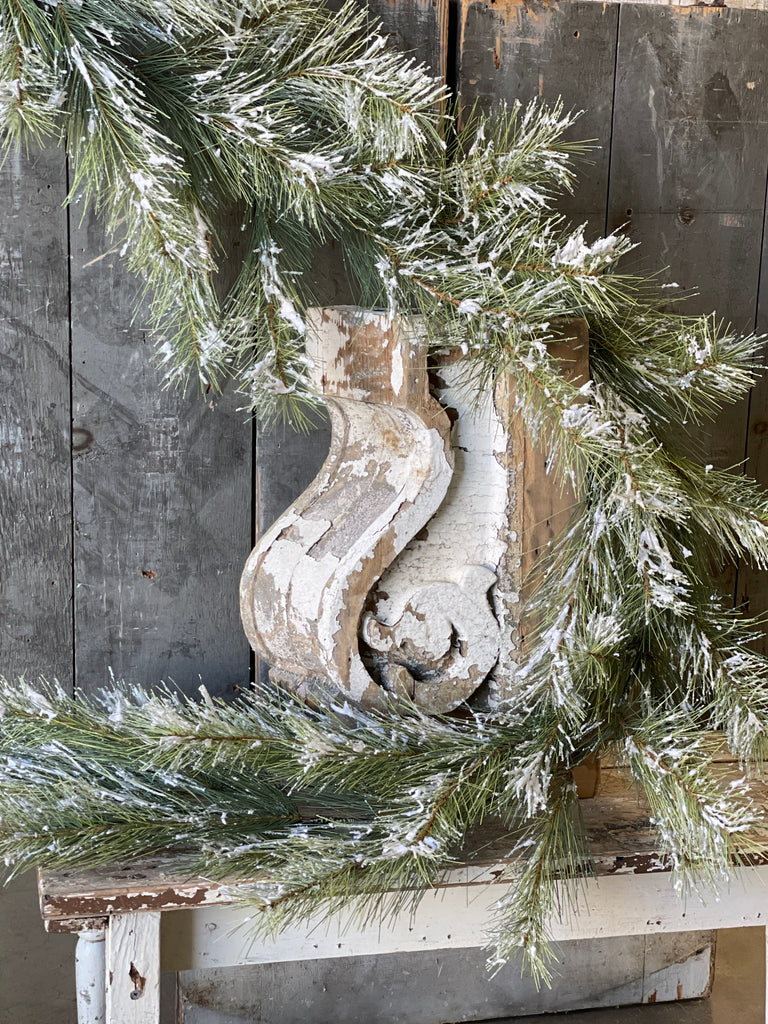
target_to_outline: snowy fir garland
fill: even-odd
[[[462,345],[475,388],[511,374],[521,419],[580,499],[572,523],[539,570],[531,608],[537,623],[514,702],[458,718],[429,717],[401,701],[384,714],[340,702],[312,708],[276,690],[245,693],[230,704],[125,686],[73,698],[54,685],[7,682],[0,685],[0,851],[11,875],[35,864],[85,866],[177,848],[191,853],[205,875],[270,879],[241,889],[261,910],[255,925],[269,931],[323,908],[330,913],[355,900],[364,916],[410,902],[439,878],[469,832],[486,819],[499,819],[519,850],[492,937],[496,964],[522,951],[534,973],[547,977],[546,917],[558,911],[555,878],[589,874],[591,862],[571,775],[573,767],[606,750],[648,798],[659,841],[679,883],[717,884],[750,848],[759,817],[747,785],[768,750],[768,660],[752,650],[762,624],[724,604],[713,581],[723,562],[740,557],[768,569],[768,497],[746,476],[701,465],[684,432],[750,390],[761,339],[734,334],[715,319],[664,312],[648,282],[616,270],[632,244],[621,233],[590,242],[554,212],[556,197],[573,186],[572,146],[562,140],[573,119],[561,109],[518,105],[454,117],[445,89],[412,61],[390,50],[353,5],[331,14],[313,0],[0,0],[0,111],[6,148],[54,139],[66,145],[75,172],[71,192],[99,210],[146,286],[166,378],[217,387],[233,377],[257,413],[301,423],[316,404],[303,351],[306,309],[315,303],[312,255],[331,239],[341,248],[359,304],[424,318],[435,350]],[[570,382],[547,350],[553,320],[578,316],[589,322],[592,380],[583,387]],[[216,263],[229,253],[216,228],[235,208],[241,215],[249,251],[227,296],[216,294]],[[708,736],[721,729],[745,779],[722,785]]]

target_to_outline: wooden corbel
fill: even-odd
[[[247,561],[241,584],[241,610],[246,633],[253,648],[269,662],[278,681],[302,693],[316,680],[321,686],[330,684],[358,700],[377,704],[386,694],[366,669],[359,650],[358,629],[369,594],[381,574],[434,514],[444,497],[453,471],[449,417],[429,394],[425,342],[400,321],[390,322],[385,315],[343,307],[316,311],[310,326],[308,350],[316,383],[325,397],[332,424],[330,453],[314,482],[263,536]]]
[[[525,627],[521,614],[526,574],[536,558],[565,523],[574,498],[547,474],[546,458],[529,443],[514,412],[514,393],[506,378],[491,392],[479,395],[466,391],[460,357],[445,359],[434,378],[434,398],[430,394],[426,364],[426,342],[415,327],[374,312],[344,307],[315,311],[308,350],[316,383],[327,401],[332,423],[331,451],[315,481],[262,537],[247,562],[241,585],[242,618],[251,646],[273,666],[272,678],[302,695],[329,687],[369,704],[381,703],[389,694],[405,694],[430,713],[448,712],[470,698],[486,706],[514,693],[514,670],[522,655]],[[552,350],[579,384],[589,378],[586,324],[574,320]]]

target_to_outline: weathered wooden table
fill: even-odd
[[[168,971],[386,953],[482,946],[494,905],[505,890],[504,871],[509,865],[503,840],[479,843],[483,851],[447,874],[439,886],[425,896],[415,913],[361,928],[349,920],[314,920],[284,932],[273,941],[253,940],[247,925],[253,911],[235,903],[227,883],[214,883],[191,874],[180,857],[164,857],[87,873],[41,872],[39,904],[48,931],[78,933],[77,980],[79,1024],[157,1024],[160,1016],[160,970]],[[768,925],[768,842],[765,862],[739,868],[720,896],[679,898],[672,885],[668,868],[656,847],[645,809],[612,769],[604,772],[599,796],[582,803],[597,867],[597,877],[584,882],[578,915],[569,914],[550,923],[554,940],[561,940]]]

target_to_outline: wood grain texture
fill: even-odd
[[[53,149],[43,152],[33,151],[29,158],[11,154],[0,170],[0,385],[3,395],[0,417],[0,672],[11,677],[17,675],[57,677],[65,686],[72,686],[72,612],[71,493],[69,453],[70,415],[67,236],[67,217],[62,205],[66,192],[66,164],[63,152]]]
[[[761,379],[753,389],[750,400],[748,425],[745,448],[747,474],[755,479],[764,487],[768,486],[768,375],[764,371]],[[768,611],[768,571],[758,569],[743,561],[739,567],[735,602],[751,614],[761,615]],[[768,249],[768,210],[767,206],[763,230],[760,276],[756,317],[756,330],[763,335],[768,333]],[[768,632],[754,645],[761,653],[768,654]],[[768,365],[768,343],[763,349],[760,362],[764,366]]]
[[[178,389],[163,389],[161,372],[154,361],[154,340],[141,329],[141,313],[131,324],[139,284],[118,261],[94,216],[88,214],[72,231],[73,442],[75,517],[75,625],[77,682],[86,692],[107,682],[111,669],[117,677],[151,686],[168,677],[192,693],[202,678],[212,693],[228,693],[234,685],[248,683],[250,654],[238,620],[237,581],[250,546],[251,518],[252,431],[236,395],[203,399],[194,385],[185,396]]]
[[[413,56],[416,61],[426,65],[437,78],[444,79],[446,74],[449,0],[366,0],[366,6],[372,18],[379,22],[392,47]]]
[[[627,261],[628,269],[656,270],[669,265],[660,280],[683,286],[672,294],[699,293],[684,307],[692,312],[713,310],[742,330],[752,328],[758,286],[768,150],[764,111],[767,15],[763,12],[701,7],[694,9],[654,4],[524,3],[514,1],[462,0],[460,86],[465,103],[478,99],[485,108],[498,99],[565,98],[566,104],[589,111],[573,130],[581,137],[596,137],[602,146],[593,169],[582,169],[583,184],[563,210],[577,219],[592,217],[594,233],[627,225],[631,236],[642,245]],[[702,441],[707,459],[720,466],[737,466],[744,457],[747,406],[728,407]],[[767,407],[760,399],[754,426],[760,431]],[[735,569],[722,578],[725,591],[734,592]],[[754,594],[754,580],[738,589]]]
[[[768,137],[764,115],[768,89],[763,70],[768,52],[768,16],[762,13],[704,9],[685,11],[634,5],[621,9],[616,92],[616,119],[613,139],[609,217],[612,227],[628,222],[629,235],[641,243],[641,261],[654,266],[670,265],[663,279],[679,282],[682,294],[697,289],[699,293],[685,308],[709,313],[713,308],[740,328],[752,328],[756,301],[768,155]]]
[[[740,330],[753,328],[758,285],[768,149],[764,112],[768,85],[763,74],[768,50],[768,14],[703,8],[694,11],[630,6],[621,10],[609,221],[614,227],[628,220],[630,236],[640,244],[639,265],[644,268],[669,266],[660,279],[679,283],[675,296],[699,292],[681,307],[688,312],[716,312]],[[744,457],[748,405],[726,406],[712,426],[699,434],[707,461],[722,467],[738,467]],[[723,593],[738,593],[735,568],[721,575]]]
[[[521,456],[523,483],[521,526],[523,541],[521,573],[522,579],[523,599],[528,600],[530,595],[526,593],[525,581],[539,560],[546,556],[552,544],[565,530],[573,517],[576,497],[572,487],[566,482],[561,482],[550,472],[548,453],[533,443],[525,431],[521,415],[517,414],[515,429],[522,452]],[[549,354],[561,364],[563,376],[578,388],[585,385],[589,379],[589,333],[587,323],[583,320],[563,321],[558,339],[548,346]]]
[[[764,114],[768,88],[763,69],[768,55],[768,14],[758,11],[653,9],[633,6],[621,10],[609,221],[612,227],[628,220],[630,236],[640,243],[639,265],[644,268],[668,266],[661,279],[680,284],[674,295],[692,295],[682,308],[695,313],[713,311],[740,330],[752,330],[757,306],[768,161],[768,134]],[[738,467],[745,457],[745,442],[754,453],[768,398],[764,382],[753,397],[751,418],[747,401],[724,409],[712,427],[700,435],[709,462],[722,467]],[[768,607],[768,588],[763,575],[742,564],[721,574],[721,588],[754,611]]]
[[[485,110],[503,101],[510,104],[517,99],[525,104],[537,97],[550,104],[562,98],[565,108],[584,112],[566,136],[573,140],[592,140],[599,148],[575,162],[581,179],[573,196],[564,196],[557,206],[570,218],[580,223],[588,219],[592,235],[603,234],[607,196],[618,12],[617,4],[518,2],[514,0],[460,0],[460,92],[465,110],[477,102]]]
[[[106,1020],[112,1024],[160,1024],[160,912],[151,913],[118,915],[111,919],[106,933]]]
[[[764,487],[768,486],[768,375],[764,372],[758,384],[753,388],[749,406],[749,417],[745,449],[747,475],[755,479]],[[759,569],[742,560],[739,566],[736,595],[736,603],[751,614],[761,615],[768,611],[768,571]],[[768,331],[768,265],[763,257],[757,316],[757,331],[764,334]],[[768,654],[768,633],[764,632],[760,639],[754,647],[763,654]],[[765,255],[768,239],[768,213],[764,233],[763,252]],[[761,362],[764,367],[768,358],[768,344],[763,349]]]
[[[392,1024],[395,1020],[414,1024],[441,1024],[445,1021],[494,1020],[533,1014],[644,1002],[655,993],[657,1002],[694,998],[708,993],[712,932],[694,932],[679,936],[659,936],[650,944],[644,936],[561,944],[556,953],[556,983],[551,987],[539,986],[513,962],[494,974],[487,972],[487,952],[473,948],[440,951],[436,953],[383,954],[377,957],[352,957],[326,961],[310,960],[232,968],[212,968],[202,973],[182,972],[179,977],[184,1024],[210,1024],[211,1007],[217,1007],[225,1024],[267,1020],[271,1024],[304,1024],[309,1019],[344,1024]]]

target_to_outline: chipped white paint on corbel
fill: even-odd
[[[385,694],[367,670],[359,654],[358,629],[366,598],[383,570],[428,521],[444,497],[452,472],[448,417],[428,392],[425,343],[382,314],[339,308],[316,311],[311,320],[309,351],[316,383],[326,398],[333,428],[330,454],[314,482],[260,540],[246,564],[241,584],[241,609],[246,633],[253,648],[273,666],[280,681],[301,692],[315,680],[329,683],[361,701],[378,702]]]
[[[449,363],[440,368],[438,398],[443,406],[454,411],[451,441],[456,465],[444,500],[432,519],[384,574],[372,597],[373,608],[363,620],[362,639],[371,649],[373,661],[384,680],[407,669],[415,703],[433,712],[449,711],[471,696],[487,677],[499,658],[501,633],[491,602],[499,566],[512,544],[506,518],[510,481],[507,466],[507,424],[503,422],[490,394],[471,394],[461,387],[461,364]]]
[[[448,712],[470,697],[486,705],[516,693],[515,669],[523,656],[527,625],[523,611],[527,572],[566,523],[575,497],[546,473],[546,456],[529,442],[516,409],[512,378],[500,377],[493,392],[478,394],[466,386],[466,371],[460,359],[447,358],[434,375],[435,393],[442,406],[451,411],[455,471],[441,506],[424,529],[384,573],[370,599],[361,634],[379,675],[394,685],[407,670],[415,703],[433,712]],[[562,362],[565,374],[581,384],[588,378],[588,341],[584,321],[569,322],[562,340],[551,343],[551,353]]]
[[[314,312],[309,350],[315,381],[327,400],[332,426],[331,452],[314,483],[262,538],[246,564],[241,590],[242,617],[251,645],[272,665],[274,678],[303,694],[316,682],[328,684],[370,704],[381,701],[387,691],[407,694],[428,712],[448,712],[480,690],[485,704],[515,692],[514,671],[523,650],[525,627],[521,612],[526,572],[560,527],[573,495],[561,493],[545,469],[545,456],[531,447],[514,412],[514,396],[509,379],[500,379],[493,393],[468,393],[460,361],[449,358],[440,367],[436,382],[437,403],[428,393],[425,332],[375,312],[344,307]],[[582,382],[587,376],[587,341],[584,326],[574,325],[572,341],[555,343],[558,357],[572,364],[569,374]]]

